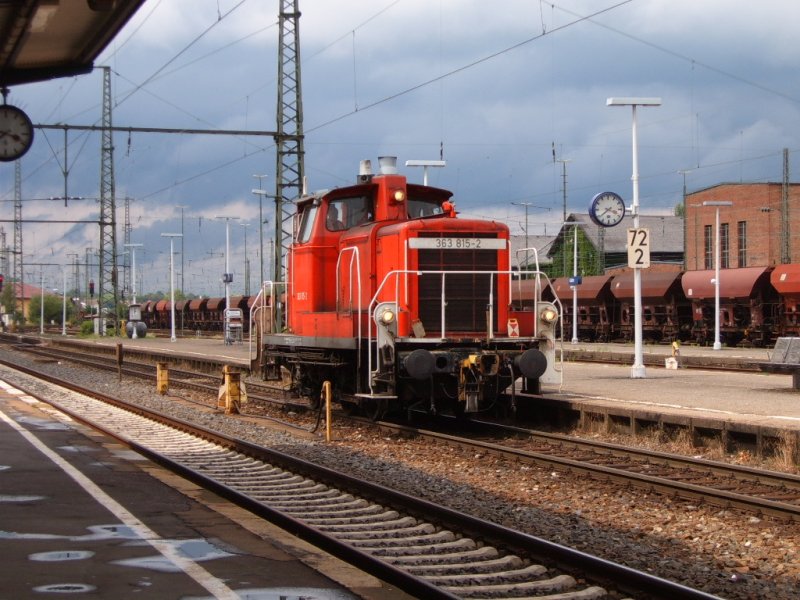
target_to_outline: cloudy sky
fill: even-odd
[[[430,173],[431,184],[454,190],[458,209],[464,214],[504,220],[515,234],[524,233],[526,206],[530,234],[555,233],[563,216],[562,168],[567,167],[567,211],[585,212],[593,195],[610,189],[631,200],[631,109],[605,106],[611,96],[661,97],[663,106],[638,110],[641,212],[669,214],[680,201],[684,182],[690,191],[724,182],[781,180],[783,148],[788,148],[794,174],[800,129],[800,46],[795,42],[800,3],[783,0],[558,0],[554,3],[534,0],[299,0],[306,174],[311,191],[353,183],[360,159],[395,154],[400,160],[445,158],[448,166]],[[113,123],[117,126],[275,130],[278,0],[149,0],[96,63],[112,67]],[[264,188],[273,190],[276,153],[271,138],[117,133],[114,138],[118,222],[122,225],[124,198],[129,197],[133,242],[145,244],[137,253],[145,291],[168,290],[169,242],[159,234],[180,231],[183,206],[185,288],[191,292],[222,296],[219,278],[224,269],[225,226],[215,215],[236,215],[250,227],[230,226],[233,294],[244,291],[244,231],[255,289],[259,268],[257,174],[266,174]],[[99,134],[71,132],[68,138],[68,195],[87,198],[64,204],[47,198],[64,195],[64,141],[62,132],[38,129],[34,146],[22,160],[24,218],[97,219],[101,146]],[[102,74],[87,75],[12,88],[8,101],[25,109],[36,124],[100,124]],[[70,262],[69,254],[99,246],[97,226],[28,224],[23,227],[25,262]],[[14,167],[0,164],[0,205],[12,216]],[[272,205],[264,202],[266,248],[274,227]],[[44,276],[60,287],[60,270],[52,267]],[[413,180],[422,181],[419,169],[405,172]],[[10,245],[13,226],[3,224]]]

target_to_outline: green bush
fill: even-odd
[[[94,328],[93,319],[88,319],[90,320],[85,320],[81,323],[79,337],[88,337],[94,334]]]

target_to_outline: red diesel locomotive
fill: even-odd
[[[286,381],[297,394],[318,398],[325,382],[330,382],[333,399],[349,407],[358,407],[374,417],[415,406],[432,412],[473,413],[492,409],[515,410],[517,400],[514,383],[522,377],[525,392],[538,393],[540,383],[560,383],[561,373],[556,364],[555,329],[559,314],[558,300],[544,301],[539,293],[521,303],[519,271],[512,269],[508,226],[494,221],[458,218],[449,190],[409,183],[397,170],[394,157],[382,157],[380,173],[372,175],[369,161],[363,161],[357,184],[301,197],[297,202],[294,238],[287,257],[287,283],[266,283],[265,294],[276,297],[285,293],[285,324],[279,327],[278,303],[265,312],[258,326],[261,342],[260,361],[264,378]],[[545,274],[528,271],[526,284],[539,291],[548,286]]]

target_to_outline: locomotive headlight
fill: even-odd
[[[405,201],[406,197],[406,194],[404,190],[398,189],[393,192],[393,200],[396,202],[401,202]]]
[[[555,322],[558,318],[558,312],[553,306],[547,306],[541,310],[540,315],[541,320],[547,323],[551,323]]]
[[[379,331],[385,333],[392,335],[396,334],[398,305],[393,302],[381,302],[373,311],[372,318]]]

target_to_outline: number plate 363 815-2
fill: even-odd
[[[429,238],[409,238],[409,248],[414,249],[464,250],[497,250],[504,249],[508,243],[505,239],[492,238],[431,237]]]

